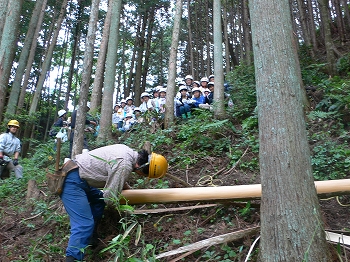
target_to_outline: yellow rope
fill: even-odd
[[[219,185],[218,184],[222,185],[223,184],[221,180],[219,179],[215,179],[211,176],[210,175],[206,175],[202,177],[197,181],[196,186],[211,186],[215,187]]]
[[[340,196],[335,196],[337,197],[332,197],[325,199],[321,199],[319,200],[325,201],[330,200],[334,198],[336,199],[337,203],[341,206],[346,207],[350,206],[350,204],[348,204],[346,205],[341,203],[339,197]]]
[[[339,205],[345,207],[346,207],[350,206],[350,204],[348,204],[346,205],[341,203],[339,199],[339,196],[336,196],[336,199]]]

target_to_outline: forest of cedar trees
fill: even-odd
[[[188,188],[201,188],[206,195],[215,187],[231,186],[232,194],[240,191],[240,186],[261,185],[261,195],[257,196],[247,187],[244,197],[220,197],[220,193],[203,199],[163,201],[162,197],[158,201],[133,204],[116,192],[114,205],[107,207],[98,230],[99,244],[85,248],[85,261],[346,261],[350,258],[350,148],[349,144],[350,98],[350,0],[215,0],[183,1],[57,0],[0,0],[0,133],[5,133],[10,120],[17,120],[20,126],[16,135],[21,141],[20,163],[23,167],[23,179],[17,179],[10,173],[0,176],[0,261],[65,261],[65,252],[70,234],[69,219],[59,198],[48,191],[46,173],[54,172],[57,152],[61,165],[66,157],[81,154],[87,139],[89,150],[120,142],[138,151],[150,142],[150,149],[165,156],[169,165],[165,178],[151,180],[132,174],[128,182],[132,189],[156,190],[177,189],[180,196]],[[120,107],[124,100],[132,100],[133,107],[141,108],[146,96],[155,102],[156,92],[167,92],[160,110],[133,112],[134,124],[126,128],[124,115],[119,124],[113,122],[116,105]],[[214,84],[213,101],[202,107],[193,107],[185,114],[177,107],[182,86],[186,86],[190,97],[196,81],[206,97],[202,82]],[[74,139],[63,142],[59,151],[56,138],[50,134],[63,109],[67,112],[67,128],[74,111],[76,115]],[[320,193],[317,182],[334,182],[327,193]],[[85,125],[86,120],[94,121],[96,125]]]

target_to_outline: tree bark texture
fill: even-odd
[[[22,81],[25,70],[33,41],[35,34],[37,26],[42,27],[37,23],[40,17],[40,13],[44,11],[41,10],[45,9],[48,0],[36,0],[35,7],[31,17],[27,33],[25,39],[24,43],[18,63],[18,66],[16,70],[16,75],[12,87],[8,103],[7,104],[7,109],[6,114],[15,114],[18,100],[20,94]]]
[[[41,96],[41,94],[46,77],[48,71],[49,71],[52,59],[53,53],[61,27],[62,23],[64,19],[68,0],[63,0],[56,26],[51,42],[49,45],[46,56],[43,63],[41,73],[37,83],[36,88],[31,105],[29,112],[31,114],[35,113]]]
[[[226,114],[225,115],[224,96],[224,81],[223,60],[222,37],[222,28],[221,19],[222,15],[221,8],[221,0],[213,0],[213,24],[214,46],[214,65],[215,79],[215,83],[214,102],[215,100],[214,109],[214,117],[218,119],[224,119]]]
[[[19,114],[22,112],[22,108],[24,104],[27,86],[29,81],[30,75],[31,70],[35,55],[35,53],[37,45],[37,38],[38,38],[45,12],[45,7],[43,4],[41,11],[39,15],[39,18],[37,22],[36,28],[33,39],[32,41],[28,59],[27,60],[26,68],[22,86],[21,89],[20,95],[18,100],[16,113]]]
[[[249,14],[248,0],[243,0],[242,3],[242,19],[243,33],[244,53],[244,60],[247,65],[251,65],[252,61],[251,40],[250,26],[249,21],[250,21]]]
[[[324,35],[324,43],[326,48],[326,52],[328,67],[328,72],[330,75],[334,75],[335,71],[336,58],[333,50],[334,46],[333,39],[332,41],[331,25],[329,9],[329,5],[328,0],[318,0],[319,5],[320,9],[320,13],[322,24],[323,31]]]
[[[89,91],[92,69],[94,54],[94,46],[97,26],[99,7],[100,0],[93,0],[91,4],[91,10],[89,22],[88,31],[85,43],[85,48],[83,66],[82,77],[82,81],[80,87],[79,106],[77,110],[76,121],[74,132],[74,135],[72,151],[72,159],[76,155],[81,153],[83,149],[84,141],[84,133],[86,117],[87,109],[87,103]]]
[[[67,80],[67,91],[65,97],[65,102],[64,109],[67,110],[68,108],[68,103],[70,99],[70,93],[72,89],[72,85],[73,81],[74,73],[78,71],[75,67],[76,66],[77,54],[79,49],[79,45],[82,32],[81,27],[82,29],[82,18],[84,7],[83,1],[79,1],[79,4],[77,13],[76,17],[77,17],[75,25],[75,29],[73,32],[73,36],[72,34],[73,40],[71,45],[72,53],[70,63]],[[75,95],[74,93],[74,97],[73,101],[75,101]]]
[[[99,53],[97,63],[94,82],[93,85],[93,89],[91,97],[91,110],[94,111],[98,110],[98,109],[101,105],[102,91],[104,76],[106,57],[108,44],[108,40],[110,31],[111,15],[111,10],[112,9],[108,8],[107,13],[105,19]],[[108,4],[111,5],[111,3]]]
[[[182,12],[182,0],[176,0],[176,6],[174,20],[171,45],[169,61],[168,72],[167,90],[166,103],[166,109],[164,122],[165,128],[169,128],[174,121],[174,99],[176,91],[176,86],[175,79],[176,81],[177,57],[177,52],[179,41],[180,28]]]
[[[100,127],[100,131],[98,137],[98,142],[103,143],[111,137],[112,114],[113,110],[113,96],[115,83],[117,56],[118,45],[120,37],[119,34],[119,24],[122,4],[122,0],[111,1],[112,15],[110,29],[110,33],[108,43],[108,48],[106,60],[105,82],[104,86],[104,90],[102,100],[101,116]]]
[[[140,22],[138,31],[140,31],[137,38],[136,39],[136,43],[135,48],[137,49],[137,53],[136,66],[134,84],[135,100],[135,104],[138,105],[140,104],[140,96],[143,91],[141,87],[141,82],[143,63],[143,56],[145,40],[145,34],[148,16],[148,13],[144,12],[140,17]]]
[[[0,48],[0,120],[1,122],[5,106],[8,86],[15,50],[17,46],[16,42],[17,36],[17,32],[19,27],[20,13],[22,6],[23,0],[19,0],[15,1],[9,1],[7,7],[6,19],[3,27],[3,31],[1,39]]]
[[[141,89],[142,91],[146,89],[146,84],[147,76],[149,69],[149,63],[151,52],[151,48],[153,33],[154,24],[155,12],[155,8],[153,5],[149,10],[148,20],[146,44],[144,60],[144,65],[142,69],[142,74]]]
[[[255,71],[256,77],[260,148],[259,153],[262,188],[260,259],[267,262],[288,261],[331,261],[321,218],[319,204],[314,184],[311,163],[311,158],[303,113],[303,96],[301,90],[301,75],[292,28],[292,24],[288,0],[251,0],[250,5]]]
[[[7,7],[9,0],[0,0],[0,39],[2,38],[2,34],[6,18]]]

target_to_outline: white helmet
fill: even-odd
[[[185,77],[185,80],[188,79],[194,80],[193,79],[192,75],[188,75]]]
[[[133,102],[133,98],[132,97],[128,97],[124,100],[127,102],[128,100],[132,100]]]
[[[125,99],[121,99],[120,104],[122,103],[126,103],[126,100]]]
[[[214,75],[210,75],[209,77],[209,81],[211,78],[215,78]]]
[[[134,109],[134,113],[136,111],[142,112],[141,111],[139,107],[135,107]]]
[[[63,110],[59,110],[58,112],[58,116],[61,117],[68,112],[66,112],[66,111],[62,109]]]
[[[165,92],[165,94],[167,89],[166,88],[162,88],[158,91],[161,92]]]
[[[207,77],[202,77],[204,78],[201,78],[200,82],[207,82],[208,84],[209,80]]]
[[[127,113],[125,117],[128,118],[126,117],[131,117],[132,119],[133,115],[132,113]]]
[[[141,98],[146,97],[144,96],[150,97],[150,94],[146,92],[144,92],[141,94]]]
[[[215,85],[214,82],[209,82],[208,84],[208,88],[210,85],[214,86]]]
[[[179,92],[181,92],[183,90],[189,91],[188,90],[186,86],[180,86],[179,88]]]
[[[153,89],[153,93],[158,92],[162,89],[160,88],[163,88],[163,86],[157,86]]]
[[[193,94],[196,90],[197,91],[201,92],[201,89],[197,87],[193,87],[195,88],[192,88],[192,92]]]

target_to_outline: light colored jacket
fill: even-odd
[[[112,145],[103,147],[81,154],[75,156],[75,161],[79,167],[79,173],[81,178],[87,181],[90,186],[103,189],[105,201],[108,203],[108,199],[115,195],[117,196],[122,190],[125,183],[128,179],[134,168],[138,157],[138,152],[137,152],[125,145],[121,144]]]
[[[0,152],[4,152],[2,153],[10,157],[12,157],[13,156],[15,152],[20,152],[21,150],[20,140],[14,135],[11,133],[4,133],[0,135]]]

